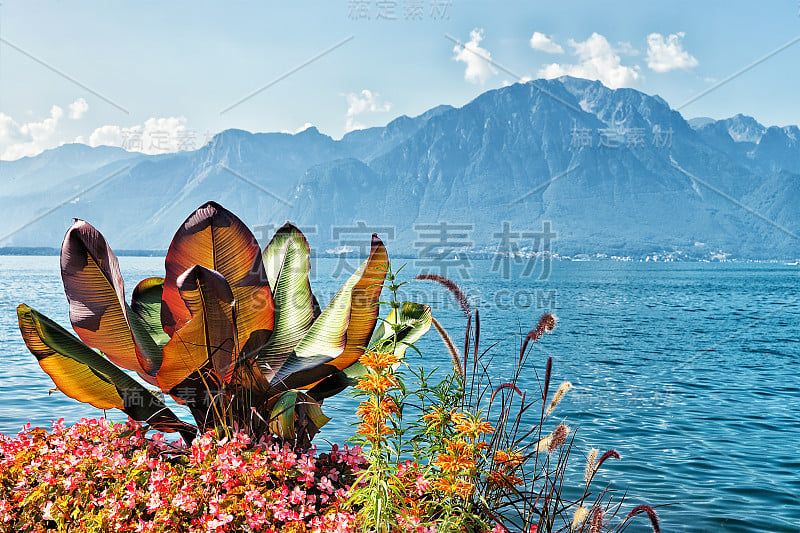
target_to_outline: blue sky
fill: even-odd
[[[462,105],[481,93],[519,79],[468,51],[458,52],[448,35],[524,79],[569,73],[658,94],[676,107],[800,36],[800,6],[796,0],[757,4],[745,1],[719,2],[563,1],[559,2],[443,0],[224,2],[71,2],[6,0],[0,10],[0,159],[13,159],[76,140],[91,144],[128,144],[135,133],[146,136],[142,150],[167,150],[201,144],[210,135],[230,127],[256,131],[299,131],[310,123],[336,139],[352,128],[384,124],[400,114],[417,115],[438,104]],[[797,87],[800,76],[800,42],[795,43],[681,110],[685,116],[729,117],[741,111],[768,125],[800,124]],[[339,43],[338,47],[235,107],[228,107]]]

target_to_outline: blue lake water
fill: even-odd
[[[542,371],[547,355],[554,357],[553,389],[564,379],[575,385],[554,414],[576,429],[574,478],[579,480],[585,452],[591,447],[619,450],[623,460],[607,462],[594,482],[627,491],[627,509],[636,504],[669,505],[660,509],[663,531],[800,531],[800,277],[797,266],[753,264],[554,262],[548,281],[520,277],[515,271],[508,280],[491,271],[491,261],[474,261],[462,286],[478,303],[482,316],[482,345],[500,340],[493,370],[501,377],[516,356],[520,331],[533,327],[544,309],[559,315],[559,327],[534,348],[533,360]],[[0,257],[0,433],[16,433],[26,421],[43,427],[59,417],[72,423],[82,417],[102,416],[102,412],[48,390],[54,386],[24,346],[17,329],[15,307],[22,301],[68,326],[67,309],[56,257]],[[437,286],[416,283],[408,287],[412,296],[432,304],[437,315],[457,339],[463,335],[464,322],[455,306]],[[325,411],[334,418],[319,437],[339,442],[351,434],[347,424],[353,421],[354,399],[339,397],[326,402]],[[163,259],[122,257],[120,261],[129,292],[141,278],[163,274]],[[313,285],[324,305],[343,279],[330,276],[342,266],[334,259],[316,259]],[[429,367],[449,365],[439,340],[431,333],[419,343],[424,359],[409,352],[409,360]],[[521,388],[539,389],[532,371],[524,376]],[[643,516],[627,531],[649,531]]]

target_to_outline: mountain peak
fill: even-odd
[[[716,121],[712,121],[695,128],[711,128],[729,136],[735,143],[758,143],[762,138],[767,128],[752,117],[739,113],[729,118]]]
[[[727,126],[727,130],[732,139],[736,142],[749,142],[758,143],[767,129],[754,118],[740,113],[730,118],[723,121]]]
[[[310,124],[310,126],[302,130],[295,133],[294,136],[314,136],[323,135],[316,126]]]
[[[218,133],[213,136],[210,142],[212,144],[218,145],[225,144],[232,141],[240,141],[252,137],[254,134],[246,130],[234,128],[229,128]]]

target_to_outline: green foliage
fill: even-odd
[[[179,430],[190,441],[194,432],[145,387],[121,370],[129,370],[189,408],[201,433],[213,428],[229,435],[232,430],[246,431],[256,439],[272,432],[297,445],[306,446],[328,419],[320,410],[320,401],[347,388],[363,370],[356,363],[375,332],[379,339],[386,337],[387,325],[410,343],[428,330],[430,309],[413,303],[392,311],[376,331],[381,291],[389,260],[383,243],[373,234],[370,255],[345,283],[323,311],[309,286],[310,250],[304,235],[289,223],[280,228],[263,252],[249,229],[237,217],[217,204],[210,201],[191,214],[177,231],[167,253],[164,278],[147,278],[137,285],[128,304],[117,259],[99,231],[78,219],[66,234],[61,252],[61,273],[70,307],[70,320],[79,339],[23,303],[18,310],[20,329],[26,344],[59,389],[71,397],[103,409],[120,408],[132,417],[165,432]],[[407,345],[398,343],[400,356]]]

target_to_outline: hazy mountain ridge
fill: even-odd
[[[0,198],[11,220],[23,223],[115,172],[121,173],[4,242],[0,246],[57,246],[72,217],[84,218],[102,230],[114,248],[165,249],[179,223],[197,206],[212,198],[234,211],[251,226],[276,225],[288,219],[308,228],[311,245],[327,249],[342,243],[332,238],[332,227],[363,221],[369,226],[394,226],[397,234],[389,242],[400,253],[422,249],[417,224],[447,223],[468,225],[469,249],[490,251],[496,249],[503,220],[518,232],[542,231],[542,221],[550,221],[557,236],[552,249],[568,256],[580,253],[641,256],[653,252],[678,251],[689,257],[709,257],[720,251],[742,258],[796,258],[800,251],[800,215],[800,130],[796,127],[765,127],[742,114],[725,120],[698,119],[688,122],[662,99],[631,89],[612,90],[594,81],[564,78],[517,84],[484,93],[460,109],[441,105],[417,117],[400,117],[383,127],[354,131],[337,141],[313,128],[293,135],[226,130],[197,151],[151,156],[131,154],[118,149],[66,146],[15,162],[0,162]],[[516,243],[523,248],[534,243],[522,239]],[[348,235],[350,241],[368,236]]]

